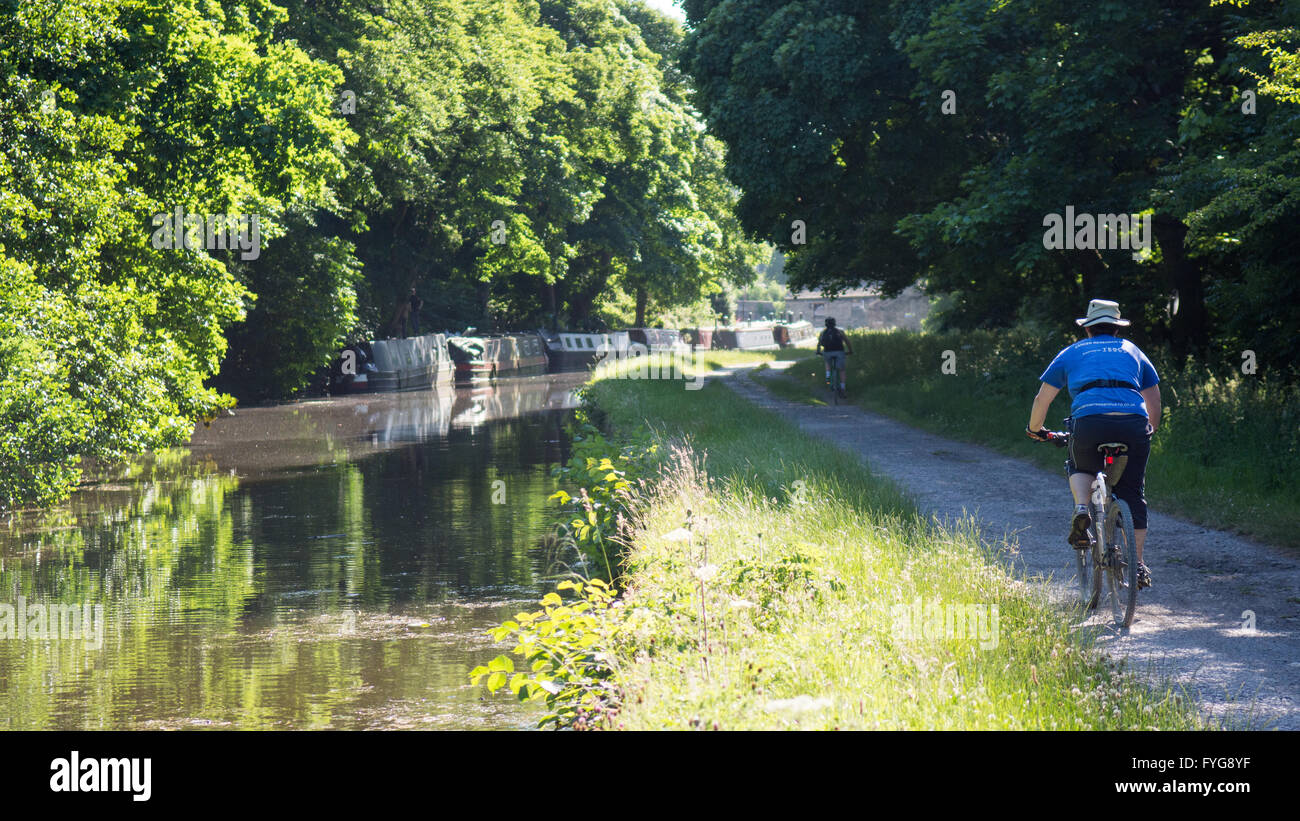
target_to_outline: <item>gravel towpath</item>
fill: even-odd
[[[1127,632],[1115,629],[1108,605],[1091,623],[1105,626],[1100,640],[1114,657],[1128,657],[1132,669],[1172,679],[1197,698],[1208,718],[1237,729],[1300,729],[1300,559],[1284,550],[1181,520],[1153,509],[1149,517],[1150,534],[1144,558],[1152,572],[1154,586],[1140,593],[1135,622]],[[748,369],[739,369],[724,381],[740,396],[861,457],[876,473],[890,477],[911,494],[921,509],[945,521],[972,515],[987,536],[1007,540],[1014,547],[1013,561],[1029,574],[1052,586],[1055,596],[1066,597],[1075,574],[1073,551],[1064,543],[1071,498],[1063,475],[975,445],[945,439],[851,405],[816,406],[782,400],[753,379]],[[1248,613],[1254,613],[1254,629],[1247,628]],[[993,424],[996,420],[972,420],[976,424]]]

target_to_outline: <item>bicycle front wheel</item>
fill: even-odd
[[[1092,559],[1090,550],[1075,548],[1076,566],[1080,596],[1085,608],[1090,609],[1096,605],[1092,597]]]
[[[1119,561],[1112,571],[1113,580],[1112,589],[1115,593],[1116,619],[1125,627],[1131,626],[1135,615],[1137,596],[1137,573],[1138,563],[1136,555],[1135,538],[1130,508],[1124,500],[1114,499],[1109,509],[1106,524],[1107,540],[1112,546]]]
[[[1092,610],[1100,606],[1106,591],[1108,577],[1107,566],[1108,545],[1107,532],[1103,524],[1102,510],[1098,506],[1093,506],[1090,511],[1093,523],[1091,527],[1092,539],[1092,546],[1088,557],[1092,567],[1092,594],[1088,604],[1088,609]]]

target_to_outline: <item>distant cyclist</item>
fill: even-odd
[[[826,367],[826,380],[830,382],[832,365],[836,366],[840,377],[839,396],[842,398],[846,397],[846,355],[852,353],[852,348],[847,336],[844,332],[836,327],[836,320],[828,316],[825,321],[825,328],[820,334],[817,345],[817,353],[823,356]]]
[[[1138,565],[1138,589],[1151,586],[1150,572],[1143,562],[1143,549],[1147,534],[1147,507],[1144,495],[1144,479],[1152,435],[1161,420],[1161,400],[1158,375],[1148,358],[1133,342],[1118,338],[1118,329],[1132,324],[1120,317],[1119,304],[1113,301],[1092,299],[1086,316],[1075,321],[1089,336],[1060,351],[1040,377],[1041,385],[1033,404],[1026,434],[1039,442],[1045,439],[1043,427],[1051,403],[1059,391],[1066,386],[1072,396],[1068,460],[1069,482],[1075,504],[1068,541],[1074,548],[1088,547],[1091,522],[1088,504],[1093,477],[1102,467],[1103,456],[1096,450],[1099,444],[1114,442],[1128,444],[1127,463],[1113,493],[1128,504],[1132,514]]]

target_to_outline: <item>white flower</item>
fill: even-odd
[[[702,581],[708,581],[714,578],[718,571],[718,566],[710,564],[696,568],[693,572],[695,576]]]

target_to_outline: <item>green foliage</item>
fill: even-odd
[[[662,312],[657,318],[657,324],[663,327],[675,329],[710,328],[718,319],[718,315],[710,298],[703,298],[692,304]]]
[[[660,451],[657,444],[648,443],[645,434],[621,443],[611,443],[589,422],[581,421],[573,434],[573,454],[568,465],[555,469],[563,486],[548,499],[557,503],[556,525],[561,541],[572,545],[590,561],[598,557],[608,578],[612,580],[617,574],[613,559],[617,559],[631,523],[637,490],[643,487]]]
[[[0,382],[0,411],[5,421],[0,507],[48,503],[66,494],[77,476],[75,465],[81,455],[107,459],[185,441],[196,418],[211,416],[233,400],[204,385],[223,359],[226,328],[242,317],[248,292],[231,268],[231,253],[155,248],[153,216],[181,206],[189,214],[258,214],[265,241],[279,235],[286,203],[326,202],[329,183],[339,172],[347,131],[327,114],[335,71],[292,46],[269,47],[266,33],[282,16],[277,8],[259,0],[232,9],[196,0],[178,3],[39,0],[5,4],[0,17],[0,274],[0,332],[6,339]]]
[[[824,592],[839,592],[843,590],[843,583],[827,573],[824,550],[814,545],[802,543],[788,546],[787,551],[773,558],[755,556],[741,557],[728,562],[721,572],[727,592],[742,601],[751,602],[755,608],[750,617],[757,628],[767,630],[779,629],[798,614],[792,603],[819,599]]]
[[[541,610],[521,613],[488,632],[496,642],[513,641],[512,654],[522,657],[523,669],[517,670],[513,659],[503,654],[469,672],[472,685],[485,680],[489,693],[508,688],[520,701],[543,700],[550,711],[539,719],[539,725],[583,729],[601,729],[618,708],[618,694],[613,682],[613,660],[604,649],[612,641],[615,622],[607,618],[608,611],[615,606],[616,591],[597,578],[584,581],[562,581],[556,590],[573,592],[576,599],[566,604],[558,593],[548,593],[540,600]]]
[[[960,135],[923,116],[924,108],[910,96],[918,75],[891,41],[894,26],[913,17],[897,3],[833,0],[706,2],[684,4],[691,30],[683,51],[683,64],[696,82],[698,105],[728,149],[728,175],[742,190],[737,211],[743,227],[787,254],[793,286],[855,287],[860,280],[876,281],[892,293],[915,281],[919,266],[916,251],[894,229],[904,215],[928,208],[956,177],[958,160],[967,152]],[[807,238],[797,239],[793,222],[803,222]]]
[[[309,43],[343,67],[343,87],[356,94],[356,112],[345,119],[360,136],[340,198],[366,277],[360,291],[361,333],[393,334],[395,307],[414,285],[426,296],[426,326],[528,327],[555,323],[581,326],[598,320],[613,293],[634,293],[629,320],[640,304],[667,307],[690,302],[721,280],[747,277],[751,249],[730,212],[737,193],[725,180],[721,147],[688,104],[689,87],[671,62],[682,36],[676,22],[640,5],[604,0],[505,0],[414,0],[377,7],[364,3],[320,4],[291,0],[283,40]]]
[[[67,382],[68,368],[58,359],[58,339],[51,339],[41,322],[62,307],[53,295],[39,295],[30,288],[0,288],[0,478],[0,508],[29,504],[45,504],[58,499],[78,478],[77,455],[82,444],[89,438],[89,414],[85,401],[70,395]],[[22,283],[14,262],[0,257],[0,268],[14,275],[13,282]]]
[[[788,253],[792,287],[845,288],[872,281],[891,293],[915,281],[950,303],[942,315],[947,328],[1008,327],[1026,318],[1077,310],[1092,297],[1117,298],[1138,321],[1145,341],[1167,348],[1178,361],[1252,349],[1287,363],[1286,378],[1300,379],[1300,300],[1294,275],[1300,253],[1284,236],[1298,217],[1296,136],[1300,131],[1296,4],[1232,0],[1174,6],[1157,0],[1017,4],[995,0],[798,0],[690,0],[684,4],[690,26],[682,63],[694,75],[700,108],[728,147],[730,177],[744,190],[737,210],[745,228]],[[1048,250],[1043,245],[1044,217],[1069,207],[1083,214],[1152,214],[1155,237],[1150,258],[1134,259],[1130,249]],[[790,223],[806,223],[806,244],[795,241]]]
[[[241,399],[258,400],[300,394],[345,343],[396,333],[396,311],[413,286],[426,298],[422,329],[585,323],[686,306],[725,283],[751,277],[755,251],[733,215],[737,191],[725,178],[723,145],[706,133],[676,62],[683,31],[674,21],[635,3],[607,0],[403,0],[387,3],[248,0],[242,3],[79,0],[0,1],[0,275],[0,329],[24,342],[4,341],[0,404],[5,421],[0,506],[47,503],[69,491],[80,455],[104,459],[183,442],[192,425]],[[191,215],[258,215],[264,248],[255,260],[233,251],[153,247],[166,234],[153,220],[178,208]]]
[[[288,232],[270,246],[256,263],[236,265],[240,277],[256,298],[244,321],[231,329],[228,335],[231,349],[213,385],[249,401],[280,398],[298,393],[335,358],[358,323],[356,288],[360,278],[360,265],[347,242],[321,234],[313,224],[300,215],[290,215]]]

